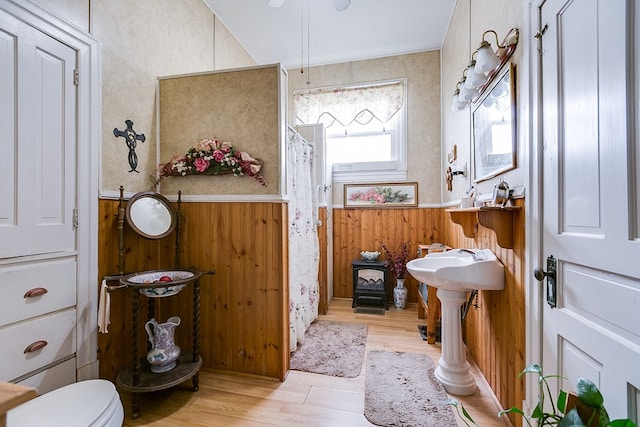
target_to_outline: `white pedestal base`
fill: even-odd
[[[469,395],[474,393],[476,389],[475,379],[470,371],[470,366],[466,359],[466,349],[462,339],[460,311],[460,307],[466,300],[466,292],[452,291],[438,288],[437,295],[441,302],[442,312],[442,318],[441,323],[442,333],[441,337],[442,355],[439,360],[439,364],[434,373],[436,378],[441,382],[448,393],[456,395]]]

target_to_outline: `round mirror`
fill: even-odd
[[[127,205],[126,210],[126,216],[128,224],[133,228],[135,232],[149,239],[159,239],[167,236],[175,229],[177,221],[176,213],[168,200],[163,196],[157,193],[151,192],[141,192],[132,196]]]

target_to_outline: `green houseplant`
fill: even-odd
[[[528,366],[519,374],[519,378],[527,374],[536,374],[539,387],[539,401],[529,417],[520,409],[515,407],[499,412],[498,417],[504,414],[513,413],[520,414],[530,427],[535,425],[539,427],[548,426],[568,427],[573,426],[600,427],[636,427],[635,423],[628,419],[611,420],[604,406],[604,398],[595,384],[586,378],[579,378],[575,394],[560,390],[555,401],[552,397],[548,379],[553,378],[562,378],[558,375],[543,375],[541,367],[535,364]],[[478,426],[464,406],[454,399],[450,399],[446,403],[453,406],[458,416],[469,426]],[[551,412],[546,412],[545,403],[548,398]]]

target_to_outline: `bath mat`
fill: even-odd
[[[433,374],[436,365],[428,355],[378,350],[372,350],[367,353],[365,388],[365,404],[364,415],[371,423],[382,426],[423,427],[423,426],[454,427],[458,425],[452,408],[444,403],[449,398],[443,387],[435,378]]]
[[[361,374],[364,357],[366,340],[369,326],[355,323],[321,320],[317,320],[306,330],[304,341],[300,343],[297,350],[291,353],[290,369],[327,375],[332,376],[353,378]]]

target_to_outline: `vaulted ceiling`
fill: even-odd
[[[455,6],[455,0],[351,0],[350,6],[345,11],[337,11],[332,0],[286,0],[280,8],[269,7],[267,0],[204,0],[222,22],[259,64],[281,63],[287,68],[340,62],[440,49]]]

